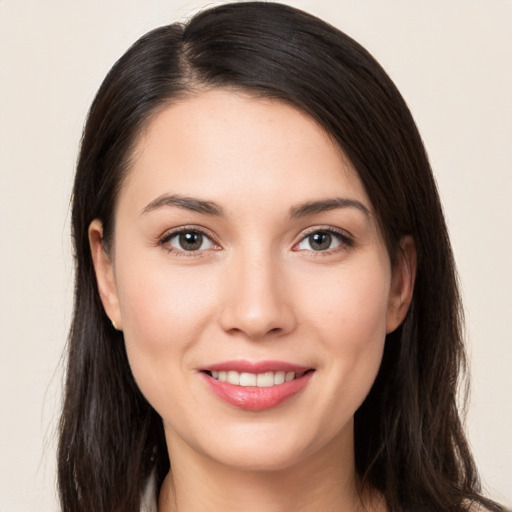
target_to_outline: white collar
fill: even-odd
[[[152,473],[148,481],[143,493],[141,503],[141,507],[140,512],[157,512],[156,491],[156,479],[154,473]]]

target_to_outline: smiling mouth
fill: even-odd
[[[198,371],[203,378],[207,388],[223,401],[230,405],[243,410],[256,411],[268,410],[278,406],[300,392],[307,386],[316,370],[308,367],[280,361],[262,361],[257,363],[245,361],[233,361],[216,364]]]
[[[284,371],[267,372],[255,374],[255,373],[232,371],[203,371],[210,377],[218,381],[241,387],[257,387],[262,388],[282,385],[302,377],[306,374],[314,371],[313,368],[302,372]]]

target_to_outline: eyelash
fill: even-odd
[[[210,241],[216,248],[212,249],[217,251],[220,246],[213,236],[204,230],[194,226],[184,226],[166,233],[163,237],[159,239],[158,244],[162,246],[167,251],[181,257],[198,257],[206,250],[193,250],[189,251],[172,247],[169,243],[172,239],[180,235],[193,233],[203,235],[201,236]]]
[[[200,234],[217,247],[212,250],[219,250],[220,245],[211,234],[200,228],[193,226],[183,226],[167,233],[159,239],[158,244],[170,253],[173,253],[181,257],[197,257],[202,255],[201,253],[212,249],[194,250],[189,251],[182,249],[178,249],[168,244],[174,238],[180,235],[190,233]],[[346,232],[332,227],[315,227],[303,234],[298,242],[296,242],[291,249],[301,253],[301,249],[295,249],[310,236],[318,233],[327,234],[335,237],[340,242],[339,246],[332,249],[315,251],[316,250],[306,250],[311,253],[316,257],[323,256],[327,256],[334,253],[346,250],[354,246],[354,241]]]
[[[335,253],[348,250],[354,246],[354,240],[348,233],[342,230],[331,227],[319,227],[317,226],[307,231],[303,234],[298,242],[294,244],[293,249],[299,245],[312,235],[317,233],[328,234],[336,238],[339,242],[339,246],[332,249],[316,251],[312,250],[308,250],[309,253],[314,255],[314,257],[328,256]]]

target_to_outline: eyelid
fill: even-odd
[[[195,225],[185,225],[169,229],[162,235],[158,237],[157,244],[169,252],[189,257],[199,256],[206,251],[223,249],[216,236],[208,230],[202,227]],[[188,232],[195,232],[199,233],[210,240],[215,247],[213,248],[205,249],[194,251],[189,251],[181,250],[169,245],[167,245],[170,240],[176,236]]]
[[[349,248],[354,246],[354,237],[350,233],[345,230],[331,226],[314,226],[303,231],[297,241],[292,245],[292,250],[301,251],[305,251],[307,250],[296,249],[297,246],[312,234],[319,232],[328,233],[336,237],[340,240],[340,246],[333,249],[322,251],[308,251],[310,252],[314,252],[319,255],[325,254],[324,255]]]
[[[203,227],[196,225],[183,225],[168,230],[162,235],[158,237],[156,244],[163,247],[166,250],[182,256],[196,257],[207,251],[223,249],[217,238],[211,231]],[[354,246],[354,240],[352,235],[345,230],[331,226],[321,225],[313,226],[304,230],[293,244],[292,250],[303,252],[308,250],[295,249],[303,240],[312,234],[318,232],[323,232],[328,233],[336,237],[341,241],[340,246],[330,250],[320,251],[308,251],[317,253],[317,255],[328,254],[349,248]],[[205,249],[194,251],[188,251],[177,249],[166,244],[174,237],[185,232],[196,232],[200,233],[211,241],[216,247],[212,249]]]

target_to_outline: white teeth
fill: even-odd
[[[256,386],[257,384],[257,376],[256,374],[246,373],[244,372],[240,374],[240,380],[239,384],[242,386]]]
[[[279,371],[275,373],[274,379],[274,383],[277,385],[281,384],[285,382],[285,372],[283,371]]]
[[[216,379],[223,382],[227,382],[234,385],[260,387],[269,387],[291,381],[303,375],[303,373],[287,372],[282,371],[272,372],[268,372],[260,374],[254,374],[245,372],[229,371],[212,371],[211,376]]]
[[[256,383],[257,387],[269,387],[274,385],[274,373],[272,372],[266,372],[268,373],[259,374],[257,375],[257,379]]]
[[[227,382],[231,384],[238,385],[240,384],[240,377],[241,377],[239,373],[235,371],[228,371],[227,374]]]

